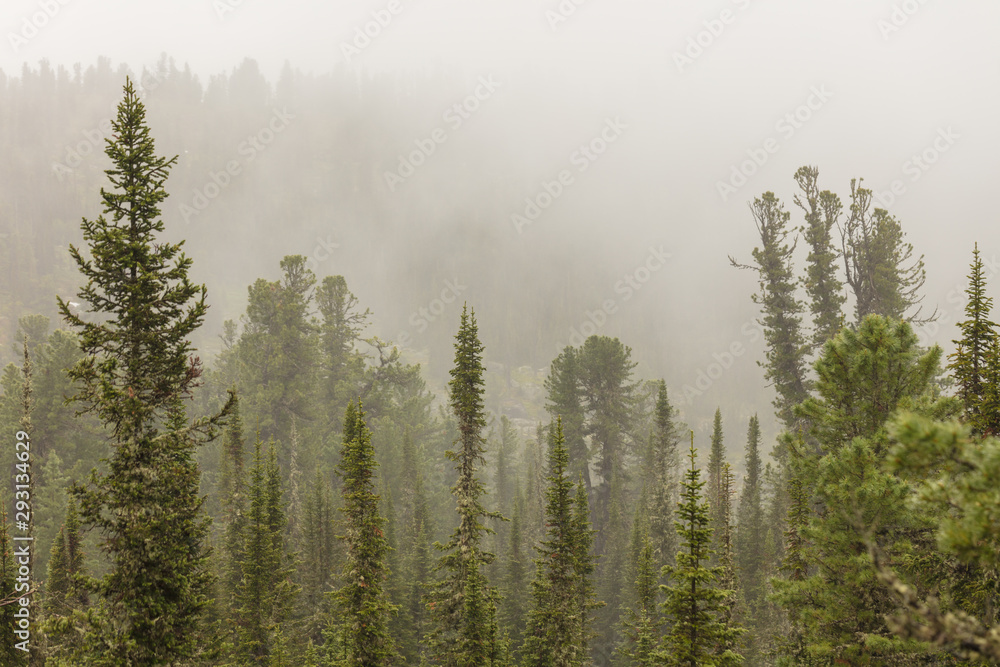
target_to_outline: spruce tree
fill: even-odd
[[[80,388],[74,398],[101,420],[110,433],[113,450],[104,473],[91,473],[89,484],[73,486],[84,524],[96,528],[102,537],[101,548],[110,564],[109,573],[89,583],[100,600],[89,616],[89,627],[80,658],[95,664],[156,665],[189,659],[199,651],[195,638],[212,579],[204,544],[209,527],[198,491],[199,473],[194,453],[199,441],[209,440],[230,406],[208,419],[188,423],[183,404],[199,381],[201,366],[188,340],[204,320],[206,291],[188,280],[191,260],[182,253],[182,244],[156,241],[163,228],[159,207],[167,195],[163,185],[175,160],[156,157],[144,110],[131,82],[127,80],[105,153],[114,164],[107,172],[112,188],[101,192],[105,212],[95,220],[84,219],[81,225],[91,258],[72,245],[69,252],[87,281],[77,296],[95,316],[84,321],[61,298],[58,303],[64,319],[80,332],[80,346],[85,356],[69,372]]]
[[[749,421],[745,454],[745,475],[737,513],[737,526],[735,538],[735,553],[742,589],[747,602],[752,611],[763,599],[764,572],[767,566],[765,554],[765,530],[762,500],[762,471],[760,451],[761,437],[759,420],[755,414]]]
[[[983,407],[990,389],[989,379],[993,350],[998,338],[997,325],[990,320],[993,300],[987,295],[983,264],[976,244],[969,276],[969,284],[965,291],[968,298],[965,308],[966,319],[958,324],[962,338],[952,341],[958,348],[949,356],[950,362],[948,366],[957,385],[958,395],[964,405],[964,420],[972,426],[974,431],[980,434],[994,429],[998,418]]]
[[[724,529],[722,518],[723,507],[720,500],[722,496],[723,467],[725,459],[725,449],[721,415],[721,409],[717,408],[714,416],[708,465],[708,483],[705,495],[710,509],[709,517],[712,530],[712,550],[717,554],[721,553],[721,534]],[[713,557],[711,562],[716,562],[718,557]]]
[[[636,606],[625,613],[625,630],[626,642],[620,649],[620,653],[636,667],[656,667],[661,664],[657,656],[657,649],[661,641],[660,632],[661,622],[657,597],[659,575],[655,566],[653,546],[649,537],[645,534],[639,556],[636,579],[633,583],[635,590]]]
[[[66,507],[65,518],[52,548],[48,565],[45,596],[45,619],[41,627],[47,638],[47,660],[53,665],[72,664],[75,660],[72,656],[78,652],[81,644],[77,627],[81,612],[85,611],[90,602],[84,583],[84,558],[79,519],[74,500],[71,496]]]
[[[482,549],[483,535],[493,533],[483,522],[489,518],[499,518],[499,514],[485,510],[481,500],[486,488],[476,474],[484,461],[484,440],[482,432],[486,425],[483,398],[484,385],[483,346],[479,340],[475,314],[465,306],[455,344],[455,366],[450,372],[450,403],[458,425],[457,450],[447,452],[448,459],[454,462],[459,477],[451,490],[457,504],[459,523],[447,543],[434,545],[445,554],[439,559],[437,570],[445,575],[428,590],[427,601],[432,611],[433,625],[425,641],[437,663],[450,667],[488,667],[498,638],[487,636],[495,620],[497,593],[483,575],[483,568],[493,562],[495,555]]]
[[[675,415],[669,400],[665,381],[660,380],[655,407],[655,429],[651,441],[645,485],[648,507],[649,537],[653,546],[653,557],[657,567],[672,563],[676,547],[676,533],[673,527],[673,512],[676,501],[679,463],[677,449],[679,438],[678,427],[674,419]]]
[[[377,464],[369,430],[364,420],[365,414],[359,401],[356,408],[350,403],[344,417],[345,435],[338,472],[341,478],[345,529],[346,557],[342,577],[344,584],[336,594],[342,630],[341,639],[346,664],[368,667],[382,667],[393,664],[398,655],[388,630],[389,618],[397,609],[389,602],[385,586],[389,545],[384,530],[386,521],[379,514],[379,497],[375,492],[375,477]]]
[[[250,472],[248,492],[249,505],[240,559],[241,575],[234,602],[236,609],[237,654],[243,664],[266,666],[270,660],[277,630],[284,619],[292,593],[289,580],[290,573],[283,546],[284,519],[281,503],[281,485],[273,443],[265,459],[259,432],[254,445],[253,465]]]
[[[569,459],[562,429],[561,419],[557,418],[554,438],[550,448],[546,514],[546,537],[537,548],[536,574],[532,584],[532,605],[529,613],[523,649],[523,667],[571,667],[583,663],[579,638],[578,607],[576,599],[576,547],[573,522],[573,483],[568,474]]]
[[[696,465],[696,453],[692,430],[688,468],[681,484],[681,500],[677,509],[676,529],[681,541],[681,549],[676,556],[677,565],[664,567],[664,572],[673,584],[660,586],[667,598],[663,604],[663,612],[672,625],[664,640],[658,655],[661,664],[694,667],[733,665],[742,664],[742,657],[726,646],[737,640],[743,631],[725,622],[727,600],[733,591],[718,588],[717,583],[724,573],[723,566],[706,567],[712,553],[709,508],[701,493],[706,483],[700,479],[701,472]]]
[[[576,485],[576,493],[573,506],[573,538],[575,558],[575,596],[577,608],[578,639],[581,655],[587,655],[590,643],[596,635],[592,628],[594,620],[594,611],[603,607],[606,603],[597,600],[593,579],[596,568],[596,556],[594,552],[594,531],[591,524],[589,503],[584,481],[581,476]]]
[[[525,628],[525,622],[528,606],[527,591],[524,584],[527,576],[526,550],[522,527],[525,503],[519,488],[515,494],[514,508],[509,532],[506,563],[506,570],[504,574],[503,597],[501,608],[501,620],[511,635],[512,648],[516,653],[520,648]]]
[[[234,388],[232,408],[222,442],[220,461],[220,481],[218,491],[222,513],[222,570],[220,580],[220,588],[224,604],[231,618],[233,614],[233,600],[242,575],[240,561],[246,518],[246,483],[244,467],[246,456],[242,422],[239,407],[239,401]]]

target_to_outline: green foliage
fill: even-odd
[[[581,350],[568,345],[552,362],[549,375],[545,381],[547,396],[546,408],[552,420],[561,417],[570,461],[570,469],[575,476],[582,475],[589,493],[592,485],[590,474],[590,454],[585,438],[585,397],[582,382]]]
[[[712,549],[715,555],[710,559],[713,563],[717,562],[717,555],[722,552],[722,533],[729,529],[728,519],[723,522],[723,514],[728,513],[729,497],[723,498],[722,492],[723,476],[723,469],[725,458],[725,449],[721,415],[721,409],[717,408],[714,416],[708,465],[708,483],[705,496],[710,509],[709,518],[712,529]]]
[[[700,479],[701,472],[696,466],[697,453],[694,447],[692,431],[688,468],[681,483],[681,501],[678,505],[675,525],[682,546],[676,557],[676,565],[664,567],[664,574],[674,584],[660,586],[666,597],[662,612],[672,624],[669,632],[664,638],[658,657],[660,664],[692,667],[742,664],[742,657],[728,647],[744,633],[741,628],[726,623],[727,602],[734,591],[719,588],[717,584],[726,569],[722,566],[706,567],[712,552],[711,545],[712,533],[709,517],[709,508],[701,493],[706,483]]]
[[[738,505],[735,544],[736,564],[743,595],[752,610],[762,602],[764,591],[764,574],[767,563],[765,551],[765,527],[762,501],[763,483],[760,452],[761,438],[759,419],[755,415],[749,420],[745,453],[745,475]]]
[[[998,342],[997,324],[990,320],[993,301],[986,293],[986,284],[982,261],[976,244],[969,276],[969,284],[965,291],[968,297],[965,309],[966,320],[958,323],[962,338],[953,342],[957,347],[955,352],[949,356],[950,362],[948,366],[957,385],[958,395],[964,406],[964,420],[971,425],[975,433],[995,435],[1000,434],[1000,414],[990,400],[996,396],[995,376],[1000,368],[1000,358],[996,353]]]
[[[759,198],[755,198],[750,207],[762,245],[753,249],[754,267],[744,267],[730,258],[732,264],[741,268],[752,268],[758,275],[758,291],[752,298],[762,309],[761,323],[763,327],[766,347],[765,379],[776,388],[777,394],[774,404],[779,418],[790,428],[794,423],[792,408],[805,398],[809,388],[805,373],[805,355],[808,347],[801,329],[802,304],[796,297],[796,285],[792,262],[795,244],[788,244],[788,224],[790,215],[772,192],[766,192]]]
[[[239,561],[241,573],[234,600],[235,610],[236,651],[244,665],[268,665],[278,631],[287,614],[295,591],[290,582],[290,564],[284,549],[283,537],[285,525],[280,478],[273,441],[265,458],[259,433],[256,439],[247,495],[249,503]]]
[[[476,473],[484,461],[484,440],[482,431],[486,424],[482,397],[484,386],[483,346],[479,339],[474,312],[464,307],[455,345],[455,364],[450,373],[450,403],[458,425],[458,450],[446,452],[448,459],[454,462],[459,477],[451,490],[457,504],[459,523],[446,544],[434,543],[443,553],[435,569],[445,575],[429,589],[426,598],[432,612],[432,628],[426,638],[426,644],[438,664],[457,667],[490,666],[499,637],[491,633],[495,628],[496,592],[483,575],[483,567],[493,562],[495,555],[481,548],[483,535],[492,532],[482,520],[500,516],[496,513],[487,511],[480,500],[486,490]]]
[[[345,527],[346,558],[343,570],[343,585],[336,594],[342,628],[340,636],[345,664],[380,667],[393,664],[397,656],[393,640],[388,631],[389,617],[397,611],[389,601],[385,588],[389,544],[383,529],[386,522],[379,513],[379,497],[375,492],[375,474],[377,466],[369,429],[364,420],[365,414],[359,401],[356,408],[350,403],[344,417],[344,442],[338,472],[342,480],[343,511]]]
[[[629,660],[636,667],[654,667],[660,664],[656,652],[661,641],[660,632],[660,616],[657,599],[658,581],[659,577],[655,565],[653,545],[649,537],[644,535],[638,561],[637,576],[634,582],[636,603],[634,608],[627,609],[624,620],[626,642],[619,649],[620,654]]]
[[[584,656],[580,634],[581,626],[579,616],[581,610],[577,600],[577,543],[573,521],[574,486],[568,474],[569,456],[565,443],[561,420],[557,418],[554,436],[550,449],[546,513],[547,536],[536,549],[539,557],[535,560],[536,574],[531,586],[532,604],[528,616],[524,645],[522,649],[524,667],[570,667],[584,664]]]
[[[872,191],[861,187],[860,180],[851,179],[851,205],[842,230],[842,243],[847,283],[854,293],[857,323],[862,322],[868,315],[879,315],[896,320],[919,321],[920,309],[908,316],[907,312],[922,301],[920,294],[926,275],[922,255],[911,262],[913,251],[912,245],[905,242],[900,222],[885,210],[878,208],[871,209]]]
[[[657,397],[655,407],[655,430],[651,438],[644,477],[644,486],[648,507],[649,538],[652,544],[654,561],[657,567],[672,563],[677,541],[672,519],[678,491],[679,463],[677,447],[680,437],[680,429],[676,421],[676,412],[670,404],[665,381],[661,380],[658,384]]]
[[[830,191],[820,191],[818,187],[818,167],[800,167],[794,177],[801,191],[801,195],[796,195],[794,201],[805,213],[804,237],[809,246],[806,275],[803,281],[810,303],[813,325],[811,344],[813,348],[820,348],[826,341],[835,336],[843,325],[842,307],[846,299],[843,289],[843,284],[837,273],[837,264],[842,252],[832,243],[832,228],[837,225],[842,211],[842,205],[838,196]]]
[[[23,592],[16,579],[18,567],[10,537],[9,525],[5,506],[0,505],[0,604],[0,654],[4,664],[13,667],[26,664],[27,653],[15,647],[20,640],[15,634],[16,621],[15,612],[20,608],[17,602]]]

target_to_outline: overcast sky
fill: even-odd
[[[718,280],[697,290],[685,285],[670,296],[675,305],[696,307],[715,291],[749,304],[753,276],[727,269],[727,253],[747,259],[756,239],[746,202],[766,190],[775,190],[792,210],[793,172],[804,164],[819,165],[822,185],[847,198],[850,178],[863,175],[866,186],[895,195],[878,200],[901,220],[918,253],[926,254],[928,302],[945,305],[948,293],[964,285],[972,244],[979,241],[987,259],[1000,255],[995,199],[1000,115],[1000,4],[994,0],[841,0],[835,3],[780,0],[720,0],[713,2],[626,0],[373,0],[369,1],[251,0],[3,0],[0,68],[11,75],[46,58],[52,65],[93,64],[99,55],[138,68],[155,63],[164,52],[206,80],[252,56],[273,81],[286,62],[303,71],[324,72],[339,66],[362,72],[440,70],[497,78],[505,91],[483,116],[482,128],[526,144],[524,169],[540,176],[557,172],[576,140],[589,138],[610,117],[627,123],[626,135],[576,197],[598,221],[592,230],[596,251],[627,246],[623,262],[634,264],[651,241],[669,243],[677,276],[690,267],[716,267]]]

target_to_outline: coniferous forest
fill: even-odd
[[[817,166],[804,166],[749,201],[744,220],[753,244],[718,248],[715,258],[751,288],[740,296],[763,340],[757,386],[734,374],[713,379],[733,401],[704,408],[703,391],[645,374],[644,336],[612,335],[593,319],[552,352],[513,332],[548,325],[545,310],[576,308],[545,293],[525,294],[518,318],[455,281],[405,329],[382,330],[363,293],[329,258],[337,243],[302,254],[275,252],[269,266],[228,268],[187,244],[191,234],[200,249],[227,242],[233,227],[197,225],[198,216],[246,217],[244,245],[274,233],[261,219],[320,216],[324,187],[345,200],[380,184],[379,165],[366,162],[378,138],[359,109],[380,94],[405,107],[406,85],[286,71],[272,91],[251,60],[202,88],[196,76],[166,58],[139,77],[106,61],[72,72],[46,64],[0,82],[0,143],[24,155],[6,165],[0,205],[19,202],[17,179],[58,179],[61,195],[29,202],[38,224],[12,222],[0,255],[0,337],[8,363],[0,375],[3,483],[0,492],[0,666],[581,667],[1000,664],[1000,327],[994,307],[996,234],[986,233],[968,250],[957,316],[938,327],[937,343],[920,334],[941,315],[927,295],[925,257],[885,199],[860,179],[828,184]],[[205,169],[216,169],[206,157],[240,145],[243,121],[280,133],[290,120],[283,104],[335,94],[349,128],[335,140],[346,157],[328,164],[300,133],[297,157],[316,173],[290,186],[297,196],[280,200],[238,178],[239,168],[211,171],[215,189],[193,185],[189,149]],[[62,142],[62,137],[26,137],[16,130],[38,112],[101,116],[95,101],[113,87],[116,104],[86,150],[102,156],[65,155],[55,166],[31,157],[31,141]],[[511,272],[490,278],[507,290],[531,291],[532,277]],[[229,272],[243,283],[217,296],[209,287]],[[439,238],[441,262],[462,246],[455,238]],[[379,247],[355,248],[388,274]],[[375,216],[373,234],[393,237],[392,221]],[[322,133],[320,114],[295,121]],[[278,168],[254,178],[294,180]],[[569,286],[575,269],[556,267]]]

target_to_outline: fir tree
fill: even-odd
[[[105,153],[114,164],[107,172],[113,190],[101,190],[105,214],[81,224],[92,258],[86,260],[80,250],[70,245],[70,253],[87,282],[77,295],[97,317],[84,322],[61,298],[58,303],[64,319],[80,331],[80,346],[85,355],[69,374],[80,386],[75,398],[99,417],[111,434],[113,451],[105,473],[92,472],[89,485],[72,487],[85,524],[98,528],[111,571],[89,583],[100,599],[92,613],[83,655],[91,664],[164,664],[193,657],[199,649],[194,640],[211,581],[204,543],[208,529],[198,493],[199,471],[193,455],[199,440],[210,439],[229,406],[212,418],[189,424],[182,405],[198,382],[202,369],[187,340],[204,319],[206,291],[188,280],[191,261],[181,252],[182,244],[156,242],[155,237],[164,230],[158,207],[165,198],[164,182],[176,159],[156,158],[142,103],[128,80]]]
[[[501,620],[511,634],[512,647],[515,652],[520,649],[525,626],[528,602],[524,584],[527,574],[525,544],[522,528],[525,502],[519,488],[515,494],[515,500],[508,540],[509,543],[504,576],[503,596]]]
[[[717,408],[714,416],[708,465],[708,485],[706,495],[710,510],[709,518],[712,529],[712,549],[715,554],[721,553],[721,545],[722,531],[724,530],[722,513],[724,508],[721,503],[722,493],[723,469],[725,458],[725,449],[721,415],[721,409]],[[716,562],[717,557],[713,557],[711,562]]]
[[[606,604],[602,601],[598,601],[595,594],[593,578],[596,567],[596,557],[594,553],[594,533],[590,520],[590,510],[584,481],[581,477],[576,485],[576,493],[573,506],[573,538],[575,558],[575,597],[577,606],[578,640],[581,655],[587,655],[589,644],[595,636],[592,626],[594,621],[593,612]]]
[[[977,244],[974,248],[968,286],[965,291],[968,298],[965,308],[966,319],[958,324],[962,338],[952,341],[958,347],[951,356],[948,367],[957,384],[958,394],[964,405],[964,419],[977,433],[994,432],[998,417],[983,408],[990,390],[989,379],[991,362],[995,363],[993,351],[998,339],[997,325],[990,320],[993,301],[986,293],[986,284],[983,267]]]
[[[350,403],[345,414],[345,437],[338,472],[342,480],[343,513],[345,520],[347,555],[343,571],[344,584],[335,596],[341,613],[342,632],[341,637],[346,664],[379,667],[393,664],[397,655],[388,627],[389,618],[397,610],[389,601],[384,585],[388,573],[386,565],[389,545],[383,529],[386,522],[379,514],[379,497],[375,492],[375,476],[377,464],[369,430],[364,421],[365,414],[359,401],[356,408]]]
[[[743,593],[752,611],[763,599],[764,572],[766,567],[764,515],[762,501],[762,487],[760,447],[761,434],[758,417],[754,415],[749,421],[745,454],[745,475],[737,513],[737,522],[735,552]]]
[[[666,596],[662,611],[673,624],[663,642],[658,658],[662,664],[694,667],[742,664],[742,657],[731,649],[723,647],[732,643],[742,634],[743,629],[725,624],[726,602],[733,591],[716,588],[716,583],[724,573],[724,567],[705,567],[712,554],[709,509],[701,494],[706,483],[700,480],[700,471],[696,466],[696,453],[692,431],[688,469],[681,484],[681,501],[678,505],[676,527],[682,546],[676,557],[677,565],[664,567],[664,571],[674,585],[661,587]]]
[[[625,634],[627,642],[620,648],[620,653],[636,667],[656,667],[662,663],[658,659],[656,652],[661,640],[660,633],[660,617],[657,599],[658,581],[659,577],[654,564],[654,555],[652,543],[645,534],[638,560],[637,576],[634,582],[636,603],[634,608],[627,610],[625,620]]]
[[[655,429],[651,442],[645,486],[648,505],[649,537],[653,546],[653,557],[657,567],[672,563],[676,547],[676,533],[673,528],[673,510],[676,502],[679,464],[677,449],[679,438],[678,427],[674,420],[674,410],[670,404],[665,381],[660,380],[655,408]]]
[[[223,562],[220,582],[223,602],[231,618],[234,611],[233,600],[242,575],[240,560],[243,543],[246,518],[246,496],[244,464],[246,456],[242,423],[239,407],[239,401],[234,388],[232,408],[222,443],[220,462],[220,480],[218,492],[223,513],[222,522],[222,558]]]
[[[568,454],[562,430],[561,419],[557,418],[554,438],[550,449],[546,515],[547,536],[537,548],[536,573],[532,586],[532,605],[529,613],[523,649],[523,667],[570,667],[584,663],[579,638],[578,607],[576,597],[576,547],[573,522],[573,484],[568,475]]]
[[[235,595],[236,615],[237,653],[245,664],[263,666],[268,664],[272,651],[276,632],[283,620],[292,594],[288,578],[290,573],[283,547],[284,518],[281,503],[281,486],[273,443],[266,458],[262,450],[262,443],[258,433],[254,448],[253,465],[250,472],[248,495],[249,505],[240,562],[242,575]]]
[[[498,638],[484,636],[495,618],[496,593],[483,576],[483,567],[494,561],[494,555],[482,549],[483,535],[492,532],[482,521],[499,515],[484,508],[481,499],[486,490],[476,473],[484,461],[484,440],[482,432],[486,424],[483,404],[484,368],[482,360],[483,346],[479,340],[475,314],[464,307],[455,345],[455,366],[450,372],[450,403],[458,424],[458,450],[446,453],[454,464],[459,477],[451,491],[457,503],[459,522],[448,543],[434,545],[444,553],[436,568],[445,575],[428,590],[427,600],[433,614],[433,626],[426,639],[427,646],[438,663],[450,667],[487,667]]]

